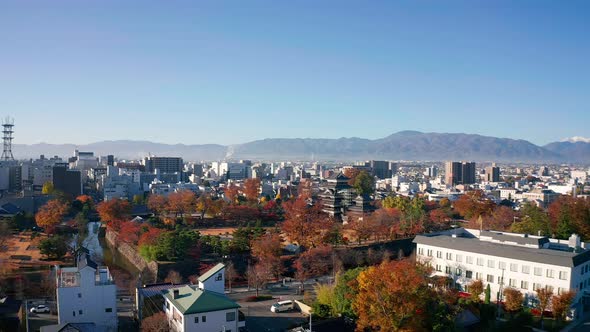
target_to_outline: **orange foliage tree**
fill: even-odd
[[[88,203],[92,204],[93,202],[93,200],[91,196],[87,195],[80,195],[74,199],[82,203],[83,204]]]
[[[184,217],[185,213],[192,213],[195,209],[196,201],[196,197],[195,193],[189,190],[183,190],[171,193],[168,198],[168,210],[176,214],[176,216]]]
[[[565,291],[558,295],[554,295],[552,299],[552,305],[553,311],[555,318],[561,320],[565,320],[567,315],[569,312],[573,301],[576,295],[575,291]]]
[[[369,330],[392,331],[409,330],[426,330],[423,326],[425,322],[423,315],[427,311],[429,303],[436,296],[433,289],[428,286],[428,269],[407,260],[400,261],[386,261],[377,266],[372,266],[360,273],[357,279],[358,291],[353,303],[353,308],[358,315],[357,326],[357,331]]]
[[[322,276],[330,273],[333,268],[333,251],[332,246],[324,246],[313,248],[301,254],[294,263],[295,269],[296,269],[295,278],[302,283],[309,278]]]
[[[239,188],[235,185],[232,183],[224,189],[224,193],[226,198],[229,200],[230,204],[236,204],[238,201],[239,192]]]
[[[122,199],[113,199],[108,201],[104,201],[98,204],[97,208],[96,208],[102,221],[106,222],[108,226],[117,229],[120,222],[130,216],[132,207],[128,200]]]
[[[142,318],[141,327],[141,331],[146,332],[166,332],[170,331],[170,327],[168,325],[168,320],[164,312],[159,312],[143,319]]]
[[[344,175],[349,178],[348,184],[352,186],[355,184],[356,177],[360,174],[361,170],[357,168],[349,167],[347,168],[345,168],[343,172]]]
[[[454,203],[454,207],[456,211],[460,214],[466,219],[476,219],[480,216],[489,215],[495,207],[495,203],[486,198],[484,192],[480,190],[467,192],[463,195]]]
[[[505,307],[508,312],[513,313],[521,310],[523,306],[524,297],[522,293],[518,290],[514,288],[509,287],[503,290],[505,303]]]
[[[168,200],[165,196],[161,195],[153,194],[148,197],[147,205],[150,210],[154,212],[157,218],[158,217],[166,211]]]
[[[270,270],[274,276],[279,277],[283,270],[282,262],[281,260],[282,248],[280,235],[276,233],[268,233],[256,238],[251,241],[251,252],[253,257],[255,257],[258,262],[263,262]]]
[[[119,226],[119,230],[118,231],[119,235],[118,239],[123,242],[135,245],[139,244],[138,243],[141,231],[141,224],[131,221],[122,221]]]
[[[69,206],[68,204],[56,199],[49,201],[41,207],[35,216],[35,220],[38,226],[43,227],[47,233],[52,233],[55,231],[55,227],[61,222],[63,218],[69,210]]]
[[[214,200],[209,194],[204,194],[199,196],[196,203],[195,211],[200,214],[201,219],[205,218],[206,214],[213,215],[213,216],[219,214],[222,210],[224,202],[223,200],[219,199]]]
[[[281,229],[286,235],[290,241],[306,247],[314,247],[321,244],[323,241],[325,233],[329,230],[332,223],[327,214],[323,213],[319,204],[309,206],[307,201],[304,196],[300,196],[296,199],[282,203],[285,210],[285,221],[281,224]]]
[[[249,178],[244,181],[244,189],[243,191],[245,196],[247,200],[254,202],[258,200],[260,193],[261,184],[260,179],[256,178]]]

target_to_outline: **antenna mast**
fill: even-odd
[[[12,152],[12,147],[14,120],[9,117],[6,117],[3,122],[2,127],[3,125],[3,152],[0,160],[8,161],[9,160],[14,160]]]

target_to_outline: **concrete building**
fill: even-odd
[[[473,184],[476,182],[475,171],[475,166],[476,166],[474,162],[456,162],[450,161],[445,163],[445,181],[447,185],[468,184]]]
[[[145,166],[145,171],[149,173],[154,173],[157,168],[161,173],[182,173],[183,169],[183,159],[179,157],[159,157],[151,156],[149,157],[145,157],[143,161],[143,165]]]
[[[429,264],[434,270],[434,275],[450,277],[457,288],[469,292],[468,285],[474,280],[479,279],[491,287],[491,299],[496,301],[506,287],[511,287],[523,292],[528,305],[533,305],[536,300],[535,290],[542,288],[552,289],[556,295],[571,290],[577,294],[572,306],[576,315],[590,310],[590,251],[585,244],[580,241],[580,237],[574,234],[569,240],[558,240],[545,237],[511,233],[458,228],[453,230],[432,234],[415,236],[414,242],[417,246],[417,260]]]
[[[116,286],[107,266],[99,266],[91,260],[89,256],[85,254],[79,257],[76,267],[57,268],[57,290],[57,297],[58,319],[59,324],[74,323],[95,323],[97,331],[117,331],[118,323],[116,305]]]
[[[53,183],[55,190],[58,190],[70,195],[74,198],[82,194],[82,176],[80,170],[74,170],[68,169],[67,164],[56,164],[52,169],[53,173],[52,175]]]
[[[488,182],[499,182],[500,180],[500,168],[494,165],[490,166],[485,168],[485,180]]]
[[[366,162],[366,165],[370,167],[371,169],[370,174],[380,179],[390,178],[391,176],[390,163],[387,161],[380,161],[372,160]]]
[[[169,323],[170,331],[187,332],[191,331],[208,332],[217,332],[221,331],[230,332],[237,332],[240,327],[245,327],[245,320],[240,320],[239,305],[225,296],[224,291],[224,279],[225,266],[220,263],[215,266],[206,273],[198,278],[198,285],[186,285],[178,288],[168,289],[162,291],[164,298],[164,311]]]

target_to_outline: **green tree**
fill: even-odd
[[[50,195],[54,193],[54,191],[55,191],[53,182],[49,181],[48,181],[44,183],[42,189],[42,194],[45,195]]]
[[[374,187],[374,178],[365,171],[361,171],[358,175],[354,180],[353,186],[356,191],[358,195],[368,195],[373,193],[375,188]]]
[[[491,298],[491,291],[490,284],[487,284],[485,291],[485,298],[484,300],[485,304],[490,304]]]
[[[47,258],[54,259],[60,259],[67,253],[68,249],[67,243],[67,239],[61,236],[53,236],[48,238],[41,241],[39,245],[39,249],[41,254],[46,256]]]
[[[339,273],[336,278],[336,283],[334,289],[334,295],[333,310],[336,315],[342,315],[348,317],[355,318],[356,316],[352,306],[354,298],[356,297],[358,288],[356,286],[358,275],[366,268],[355,268]]]

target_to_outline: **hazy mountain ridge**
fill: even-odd
[[[580,142],[555,142],[541,147],[525,140],[521,140],[460,133],[425,133],[414,131],[402,131],[380,139],[371,140],[356,137],[332,139],[318,138],[279,138],[265,139],[228,146],[213,144],[192,145],[155,143],[147,141],[120,140],[99,142],[83,145],[42,143],[29,145],[15,144],[13,150],[16,159],[35,158],[42,154],[48,157],[55,155],[66,157],[73,155],[74,150],[93,151],[98,156],[113,154],[119,158],[138,159],[151,154],[161,156],[181,156],[186,160],[259,159],[294,160],[361,160],[370,158],[392,160],[428,160],[432,161],[461,160],[510,162],[590,162],[590,143]]]

